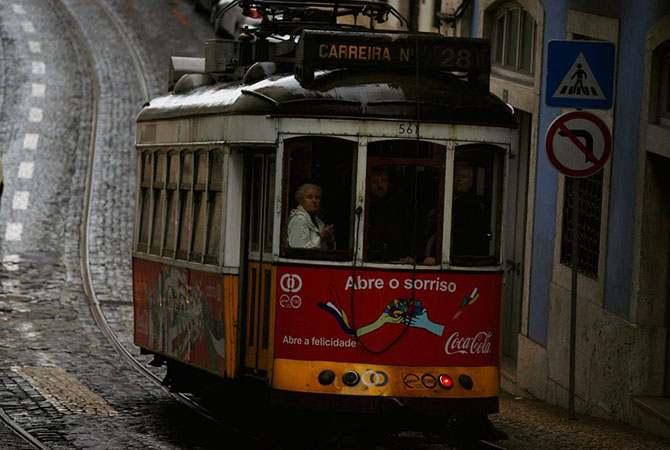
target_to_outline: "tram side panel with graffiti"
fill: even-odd
[[[222,292],[220,276],[152,262],[134,259],[133,264],[135,323],[135,342],[166,356],[221,374],[225,372],[224,330]]]
[[[502,276],[498,273],[474,274],[435,272],[426,273],[370,271],[343,269],[300,267],[278,267],[277,289],[275,357],[291,359],[342,361],[383,364],[450,366],[491,366],[499,363],[499,318]]]

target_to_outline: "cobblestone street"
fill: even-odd
[[[127,363],[101,331],[92,313],[91,301],[100,303],[104,318],[124,348],[161,380],[167,375],[165,367],[151,367],[152,356],[142,355],[133,341],[132,249],[136,178],[135,120],[144,102],[166,92],[169,56],[203,56],[205,40],[215,37],[207,16],[187,0],[8,0],[0,3],[0,144],[5,184],[0,213],[0,415],[24,429],[50,450],[117,449],[312,449],[446,449],[451,447],[428,439],[393,435],[372,443],[363,433],[347,437],[317,436],[305,441],[298,426],[276,441],[257,430],[241,432],[235,423],[216,424],[179,402],[169,391]],[[615,421],[581,416],[575,421],[568,420],[567,411],[530,398],[502,393],[500,413],[491,416],[492,423],[510,437],[494,443],[509,450],[670,449],[670,440]],[[0,450],[22,450],[38,448],[24,441],[0,420]],[[93,291],[91,296],[82,275],[84,255],[89,260]],[[90,210],[89,236],[82,236],[88,206]],[[15,207],[15,198],[29,199],[29,207]],[[91,202],[85,205],[85,190],[90,176]]]

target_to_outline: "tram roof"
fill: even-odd
[[[415,73],[407,72],[389,73],[364,71],[348,68],[316,71],[313,82],[305,87],[298,82],[293,73],[275,74],[254,83],[233,82],[212,84],[177,93],[173,93],[154,99],[142,109],[137,118],[138,122],[209,115],[262,115],[325,118],[390,119],[445,123],[452,123],[510,127],[517,127],[511,107],[492,94],[475,87],[471,84],[454,76],[442,73],[423,73],[418,79]]]

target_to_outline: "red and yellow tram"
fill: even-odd
[[[335,11],[278,1],[255,1],[252,5],[263,14],[266,31],[234,41],[207,41],[205,61],[173,60],[170,92],[143,107],[137,119],[136,145],[138,161],[133,278],[135,344],[173,365],[187,365],[229,380],[260,379],[277,402],[367,411],[398,410],[451,415],[495,413],[498,409],[502,286],[502,244],[506,161],[516,145],[516,123],[510,107],[488,92],[490,58],[486,40],[449,38],[434,34],[366,30],[354,25],[338,26],[333,17],[352,12],[376,19],[388,13],[388,5],[368,2],[340,2]]]

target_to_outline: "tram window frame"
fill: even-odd
[[[191,149],[145,150],[139,155],[140,175],[139,199],[141,203],[138,210],[140,215],[137,251],[160,257],[211,265],[219,265],[222,257],[222,238],[220,234],[224,218],[223,199],[224,150],[220,147]],[[200,208],[200,217],[196,217],[197,208]]]
[[[139,159],[138,163],[140,166],[139,193],[138,200],[140,204],[138,211],[140,216],[138,235],[137,252],[149,253],[149,245],[151,237],[150,233],[151,227],[151,191],[153,176],[153,170],[154,160],[152,151],[144,151],[139,154]]]
[[[426,140],[404,139],[392,138],[368,142],[366,160],[365,209],[365,224],[363,232],[363,262],[377,264],[407,264],[411,263],[408,257],[413,258],[415,264],[427,267],[433,267],[440,266],[442,262],[442,253],[444,209],[444,195],[447,149],[446,145]],[[401,166],[414,168],[414,174],[406,175],[413,179],[418,189],[419,178],[415,171],[420,167],[434,169],[438,178],[437,184],[435,206],[416,213],[413,225],[411,216],[403,218],[408,222],[400,226],[400,230],[406,230],[423,241],[425,237],[420,237],[421,227],[430,209],[435,209],[434,264],[423,264],[426,258],[418,254],[421,246],[415,241],[411,249],[404,249],[405,256],[398,255],[400,259],[395,260],[375,259],[370,254],[370,239],[369,232],[371,224],[371,183],[373,171],[378,167],[384,167],[389,177],[391,189],[397,189],[392,186],[397,180],[396,174],[388,172],[390,167],[397,169]],[[389,194],[389,199],[393,199],[397,206],[403,202],[397,192]],[[412,197],[416,201],[419,197],[419,193],[415,191],[406,198]],[[424,148],[410,149],[418,142]],[[417,207],[418,202],[412,201],[413,207]],[[410,213],[404,207],[406,215]],[[393,182],[390,178],[396,178]]]
[[[204,264],[218,264],[222,257],[222,238],[223,222],[225,213],[224,208],[224,193],[223,189],[224,181],[224,152],[222,148],[213,148],[209,152],[207,196],[208,206],[208,213],[206,225],[207,229],[204,251]]]
[[[449,207],[449,212],[451,223],[450,249],[448,249],[450,265],[466,267],[497,266],[500,262],[502,235],[502,216],[504,197],[505,148],[493,144],[483,143],[468,143],[455,146],[454,153],[454,158],[451,183],[454,183],[457,167],[462,161],[471,164],[474,173],[472,182],[477,196],[482,197],[483,193],[491,192],[483,197],[484,205],[484,216],[488,218],[490,242],[488,243],[489,249],[487,255],[458,254],[454,252],[456,226],[454,218],[455,210],[455,189],[453,189]],[[486,174],[488,169],[490,176]]]
[[[167,171],[166,163],[167,157],[167,152],[163,151],[158,151],[153,154],[152,198],[152,202],[151,212],[152,216],[151,223],[151,235],[149,243],[149,253],[153,255],[160,256],[162,247],[163,237],[163,226],[165,223],[164,211],[165,207],[165,190]]]
[[[191,149],[184,149],[180,157],[181,163],[180,167],[178,195],[179,210],[177,226],[177,242],[175,255],[175,259],[188,261],[190,256],[192,246],[193,220],[193,171],[195,152]]]
[[[208,189],[209,152],[203,149],[199,149],[194,153],[193,178],[194,176],[193,191],[193,203],[191,249],[189,260],[195,262],[204,262],[204,253],[207,229],[208,201],[207,193]]]
[[[179,210],[179,191],[180,157],[180,152],[176,150],[170,150],[167,155],[167,172],[166,195],[166,219],[164,244],[161,256],[174,258],[177,244],[177,226]]]
[[[355,205],[358,145],[356,141],[337,136],[306,135],[287,138],[284,141],[282,184],[281,238],[280,253],[282,257],[294,259],[332,261],[350,261],[353,257]],[[290,213],[296,206],[295,192],[298,187],[305,183],[319,184],[326,202],[336,199],[333,194],[338,186],[325,183],[329,178],[334,178],[337,169],[333,167],[325,167],[321,172],[316,167],[311,175],[302,174],[300,181],[296,182],[297,168],[293,166],[292,155],[296,152],[324,151],[322,149],[337,145],[350,147],[350,164],[342,163],[338,174],[349,178],[348,215],[344,212],[344,219],[337,218],[335,214],[343,214],[336,206],[332,208],[333,214],[326,219],[334,219],[332,223],[339,219],[339,225],[335,225],[335,237],[341,242],[333,249],[298,248],[289,246],[288,241],[288,229]],[[348,230],[346,234],[338,236],[338,232],[342,234],[342,224],[346,224]],[[340,196],[340,203],[344,204],[344,200],[347,196],[346,193]],[[346,248],[342,248],[342,242],[346,243]],[[319,162],[317,157],[317,166]]]

